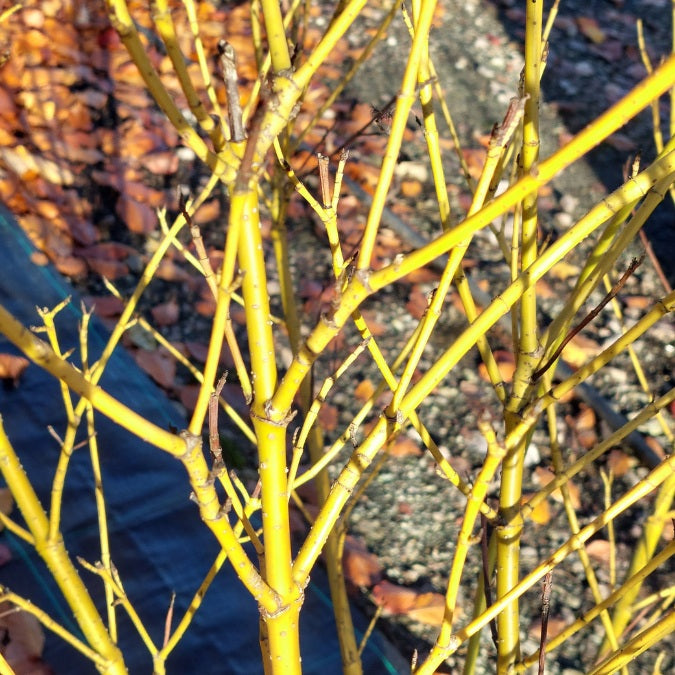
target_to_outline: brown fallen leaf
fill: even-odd
[[[462,148],[462,154],[467,164],[471,177],[475,179],[479,178],[482,172],[486,156],[486,150],[482,148]]]
[[[145,204],[141,203],[122,195],[117,199],[116,211],[119,216],[126,224],[130,231],[139,234],[149,234],[156,228],[158,221],[157,214],[152,208]]]
[[[178,304],[175,299],[172,298],[166,302],[154,306],[151,310],[152,317],[156,325],[161,326],[165,326],[174,325],[178,320],[180,316],[180,309]]]
[[[128,266],[124,263],[119,261],[93,258],[86,261],[91,271],[109,280],[113,281],[128,274],[129,270]]]
[[[0,510],[3,514],[8,515],[12,512],[14,504],[14,500],[12,494],[8,488],[0,488]],[[4,530],[4,525],[0,522],[0,531]]]
[[[406,304],[406,308],[413,318],[417,319],[421,319],[424,315],[429,304],[429,294],[421,289],[419,286],[414,286],[410,293],[408,302]]]
[[[553,266],[550,271],[551,276],[556,279],[563,281],[569,278],[578,276],[580,272],[580,268],[564,261],[561,261]]]
[[[60,258],[71,256],[72,248],[72,237],[68,234],[51,227],[47,221],[36,214],[32,213],[28,213],[20,216],[19,221],[23,229],[36,248],[44,252],[54,261]],[[81,266],[86,272],[86,265],[80,260]]]
[[[218,219],[220,216],[220,202],[216,199],[212,199],[201,206],[193,216],[193,222],[200,225]]]
[[[151,173],[157,175],[167,175],[175,173],[178,169],[179,160],[177,155],[172,149],[171,151],[157,152],[139,157],[140,164]]]
[[[25,357],[7,353],[0,353],[0,379],[7,380],[12,380],[15,387],[18,383],[19,379],[30,363]]]
[[[417,197],[422,193],[423,186],[422,183],[416,180],[403,180],[400,186],[401,192],[404,197],[412,198]]]
[[[636,295],[631,296],[624,296],[622,299],[626,306],[632,309],[644,310],[651,306],[653,302],[652,298],[646,296]]]
[[[137,253],[133,247],[117,242],[104,242],[95,244],[79,250],[78,253],[87,260],[93,259],[119,261],[123,261]]]
[[[10,602],[1,602],[0,607],[0,626],[5,634],[3,654],[5,658],[11,665],[32,659],[38,659],[42,656],[45,640],[42,628],[38,620],[32,615],[15,607]]]
[[[606,37],[605,33],[600,27],[596,19],[588,16],[583,16],[575,18],[577,25],[581,33],[592,42],[595,44],[601,44],[605,41]]]
[[[404,614],[420,622],[439,626],[442,621],[445,609],[445,599],[440,593],[419,593],[413,589],[395,585],[385,580],[373,587],[372,591],[375,602],[391,614]]]
[[[549,616],[547,626],[547,630],[546,634],[549,639],[556,637],[560,633],[567,627],[567,622],[561,616]],[[532,638],[539,639],[541,635],[541,630],[542,622],[541,617],[537,617],[530,625],[528,629],[528,633]]]
[[[417,270],[414,270],[401,279],[402,281],[413,284],[430,283],[428,282],[438,281],[439,275],[436,271],[428,268],[421,268]]]
[[[344,542],[343,563],[344,576],[355,586],[360,588],[365,587],[369,587],[378,582],[382,576],[383,569],[377,556],[368,551],[367,547],[363,541],[353,536],[347,535]]]
[[[595,430],[596,422],[596,418],[595,411],[590,407],[580,403],[580,410],[574,421],[574,426],[578,440],[581,446],[586,449],[590,449],[596,445],[598,441],[598,437]]]
[[[179,400],[186,409],[190,412],[194,410],[198,398],[200,387],[199,385],[189,384],[180,387],[178,391]]]
[[[619,449],[614,449],[607,455],[607,466],[612,471],[613,475],[619,477],[623,476],[633,467],[637,464],[637,459]]]
[[[338,409],[334,406],[325,402],[321,407],[318,414],[318,422],[324,431],[333,431],[337,426],[339,414],[338,413]]]
[[[601,539],[594,539],[586,544],[585,546],[587,554],[599,562],[606,564],[609,562],[611,547],[611,545],[609,541]]]
[[[356,387],[354,391],[354,395],[356,399],[362,402],[368,401],[376,389],[370,379],[365,379],[360,382]]]
[[[541,487],[544,487],[555,479],[555,474],[548,469],[541,467],[536,467],[533,476],[536,482],[538,482]],[[568,480],[567,485],[569,492],[571,504],[576,511],[581,507],[579,488],[575,484]],[[550,494],[552,498],[559,502],[563,502],[563,496],[559,487]]]
[[[613,148],[622,152],[634,152],[638,146],[636,142],[626,135],[621,133],[614,133],[604,140],[605,142]]]
[[[41,176],[49,182],[61,185],[70,185],[75,183],[75,174],[65,166],[38,155],[33,154],[24,146],[17,146],[13,148],[0,147],[0,162],[24,180],[37,176]]]
[[[494,354],[497,365],[502,381],[508,383],[512,381],[516,366],[514,357],[512,353],[504,350],[496,350]],[[481,362],[478,367],[479,376],[486,381],[490,381],[489,375],[485,364]]]
[[[9,562],[13,559],[12,551],[5,543],[0,543],[0,567],[1,567]],[[0,526],[0,531],[1,531],[4,526]]]
[[[29,28],[41,29],[44,25],[45,17],[43,11],[38,8],[23,8],[19,15],[24,25]]]
[[[76,280],[84,279],[87,275],[88,270],[85,262],[80,258],[73,256],[50,256],[57,270],[64,275]]]
[[[393,614],[405,614],[413,607],[417,593],[415,590],[397,585],[385,580],[383,580],[373,587],[372,591],[375,602],[385,610]]]
[[[177,281],[189,284],[193,282],[194,278],[182,267],[175,262],[164,257],[161,261],[155,274],[155,278],[162,279],[168,281]]]
[[[88,309],[93,309],[96,315],[103,318],[110,318],[119,316],[122,312],[124,308],[124,302],[119,298],[112,296],[102,296],[98,297],[92,296],[86,296],[82,299],[85,305]]]
[[[386,334],[387,329],[386,325],[377,320],[378,313],[372,310],[362,310],[361,314],[367,325],[372,335],[376,337]]]
[[[98,110],[102,109],[106,104],[108,100],[108,95],[105,93],[97,89],[90,88],[73,93],[75,97],[89,107]]]
[[[387,450],[388,454],[395,457],[412,456],[421,456],[423,452],[418,443],[405,434],[400,434],[393,443]]]
[[[562,353],[562,357],[571,365],[576,368],[580,367],[588,360],[600,353],[601,349],[600,345],[593,340],[579,333],[567,344]]]
[[[546,281],[542,278],[537,281],[535,286],[537,295],[537,297],[544,299],[549,299],[557,296],[557,294]]]
[[[429,592],[418,595],[414,606],[408,611],[407,615],[412,619],[421,623],[432,626],[440,626],[443,620],[445,611],[445,598],[442,594]],[[456,619],[462,616],[461,608],[456,605],[454,615]]]
[[[137,364],[156,382],[161,386],[168,389],[172,386],[175,378],[176,370],[176,363],[174,357],[169,354],[162,349],[150,350],[139,349],[134,355]]]

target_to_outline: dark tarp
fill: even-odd
[[[97,427],[109,521],[112,556],[128,594],[156,644],[161,643],[171,592],[176,592],[174,625],[184,611],[218,551],[215,540],[199,519],[197,508],[188,498],[190,489],[182,466],[174,459],[143,442],[98,414]],[[261,671],[256,606],[226,562],[187,633],[167,662],[167,673],[234,674],[250,675]],[[0,387],[0,408],[6,431],[44,505],[49,503],[50,486],[59,452],[56,441],[47,430],[49,424],[61,435],[65,432],[63,405],[57,381],[32,363],[15,386]],[[50,267],[38,267],[29,262],[32,246],[8,212],[0,209],[0,302],[27,326],[41,324],[35,306],[52,308],[69,294],[74,300],[56,319],[62,350],[78,346],[79,300],[66,281]],[[63,506],[62,528],[71,559],[80,556],[93,564],[100,558],[89,453],[86,447],[75,452],[67,476]],[[315,569],[301,615],[303,673],[327,675],[342,672],[333,618],[324,571]],[[41,561],[31,548],[5,530],[0,537],[12,549],[13,560],[0,569],[0,584],[31,599],[58,621],[80,636],[70,611]],[[101,385],[122,402],[162,427],[184,428],[185,420],[124,350],[118,348],[108,366]],[[119,609],[120,643],[131,675],[152,672],[151,658],[124,612]],[[49,633],[44,659],[60,674],[95,673],[94,666],[61,640]],[[365,673],[395,673],[409,670],[380,634],[371,638],[363,656]],[[106,340],[106,330],[94,319],[90,328],[90,362],[98,356]],[[102,583],[86,570],[79,570],[100,608],[103,600]],[[0,335],[0,352],[18,352]],[[362,632],[366,621],[355,612],[355,622]]]

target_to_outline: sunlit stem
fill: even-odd
[[[78,624],[92,649],[101,656],[106,666],[100,671],[110,675],[127,673],[122,655],[111,639],[89,594],[68,555],[62,537],[50,542],[48,519],[30,482],[7,436],[0,419],[0,468],[4,479],[12,494],[35,541],[35,550],[45,563],[71,609]]]
[[[420,63],[424,52],[427,48],[428,34],[437,0],[422,0],[419,18],[415,27],[415,37],[408,56],[407,64],[397,101],[388,142],[385,150],[378,182],[364,231],[357,263],[358,270],[369,269],[378,229],[395,168],[399,158],[399,153],[410,110],[416,98],[415,92]]]

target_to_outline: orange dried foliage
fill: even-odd
[[[137,364],[158,384],[167,389],[172,387],[175,378],[176,370],[175,358],[162,349],[151,350],[140,349],[133,354]]]
[[[574,426],[579,443],[584,449],[589,449],[596,445],[599,440],[595,431],[596,421],[595,413],[593,409],[581,403],[579,412],[574,422]]]
[[[599,345],[593,340],[579,333],[568,343],[562,353],[562,357],[571,365],[576,368],[580,367],[588,360],[600,353],[601,349]]]
[[[438,625],[442,622],[445,606],[445,599],[440,593],[419,593],[415,590],[396,585],[386,581],[381,581],[372,590],[375,602],[391,614],[404,614],[420,622],[432,625]],[[458,607],[455,616],[461,616]]]
[[[614,449],[607,455],[607,466],[614,476],[619,477],[624,475],[633,467],[637,464],[637,460],[633,457],[618,449]]]
[[[18,384],[19,379],[30,363],[26,358],[17,355],[6,353],[0,353],[0,379],[7,380],[13,380],[14,385]]]
[[[605,41],[606,37],[605,33],[600,27],[596,19],[588,16],[583,16],[575,18],[577,25],[581,33],[592,42],[595,44],[601,44]]]
[[[417,286],[415,286],[411,291],[408,302],[406,304],[407,311],[416,319],[421,319],[424,315],[429,304],[429,294]]]
[[[87,308],[92,309],[97,316],[104,318],[111,318],[119,316],[122,312],[124,308],[124,302],[119,298],[112,296],[102,296],[98,297],[90,296],[86,296],[83,300]]]
[[[502,381],[509,383],[512,381],[516,366],[514,357],[512,353],[504,350],[498,350],[494,352],[494,355]],[[485,364],[481,362],[478,367],[479,376],[486,381],[490,381],[489,375]]]
[[[370,399],[376,389],[370,379],[365,379],[359,383],[356,387],[354,391],[354,395],[357,400],[364,402]]]
[[[122,196],[117,200],[116,211],[119,216],[131,231],[140,234],[148,234],[154,230],[158,222],[157,216],[154,210],[147,205],[129,198],[130,197]]]
[[[597,561],[608,565],[611,549],[611,545],[609,541],[601,539],[594,539],[586,544],[585,548],[588,555]]]
[[[334,406],[325,402],[321,407],[318,414],[318,422],[321,428],[325,431],[333,431],[337,425],[339,416],[338,409]]]
[[[364,542],[353,536],[347,535],[344,542],[343,565],[344,574],[347,580],[357,587],[369,587],[378,582],[382,578],[383,569],[377,556],[369,552]]]
[[[542,525],[548,524],[551,518],[551,512],[549,503],[546,499],[537,504],[535,508],[531,511],[528,517],[530,520],[537,524]],[[532,496],[531,494],[525,495],[521,498],[521,505],[525,504]]]
[[[421,456],[423,452],[418,443],[403,433],[397,437],[393,443],[387,449],[388,454],[395,457],[414,456]]]
[[[577,277],[580,271],[580,268],[564,261],[561,261],[553,266],[550,271],[551,276],[556,279],[563,281],[567,280],[569,278]]]
[[[155,306],[151,310],[152,317],[156,325],[161,326],[167,326],[175,324],[178,320],[180,315],[180,309],[178,304],[174,298]]]
[[[533,476],[536,482],[538,482],[540,486],[544,487],[555,479],[555,474],[551,471],[542,467],[536,467]],[[569,492],[571,504],[576,511],[581,507],[579,488],[569,480],[568,480],[567,485]],[[551,497],[559,502],[563,502],[563,496],[561,490],[558,488],[551,493]]]
[[[423,186],[421,182],[414,180],[402,180],[400,187],[402,195],[405,197],[411,198],[419,196],[422,192]]]
[[[38,620],[32,615],[15,607],[10,603],[6,601],[0,603],[0,628],[6,637],[2,647],[2,654],[14,672],[29,673],[46,673],[51,672],[41,660],[45,642],[44,632]]]

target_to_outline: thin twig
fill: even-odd
[[[481,513],[481,542],[482,564],[482,570],[484,585],[484,593],[487,607],[492,606],[492,596],[490,586],[489,564],[488,541],[487,530],[488,524],[488,520],[484,513]],[[490,622],[491,637],[496,648],[498,641],[498,634],[495,620],[493,618]]]
[[[217,285],[214,274],[204,243],[199,226],[193,222],[192,218],[188,212],[182,192],[179,196],[179,208],[189,228],[195,247],[200,265],[204,274],[205,279],[214,297],[217,298]]]
[[[544,578],[542,593],[541,614],[541,629],[539,655],[538,675],[544,675],[545,667],[545,649],[550,611],[550,600],[552,584],[552,572],[549,571]]]
[[[176,596],[175,591],[172,591],[170,603],[167,612],[165,623],[163,645],[163,649],[167,645],[171,635],[171,627]]]
[[[214,471],[217,464],[222,466],[222,450],[219,439],[218,422],[218,408],[219,398],[227,378],[228,373],[226,371],[219,380],[215,390],[211,395],[209,402],[209,445],[214,461]]]
[[[664,272],[662,267],[655,254],[651,243],[646,233],[641,228],[639,235],[642,243],[655,271],[667,294],[668,293],[672,292],[672,287]]]
[[[587,325],[598,316],[600,312],[618,293],[625,284],[628,279],[640,265],[644,259],[644,255],[639,258],[633,258],[628,268],[622,276],[596,307],[574,328],[570,331],[544,365],[532,374],[532,381],[535,382],[549,369],[558,358],[568,343]]]
[[[236,68],[236,60],[234,48],[226,40],[220,40],[218,44],[218,49],[227,95],[228,114],[231,136],[231,140],[236,143],[244,142],[246,136],[243,123],[242,111],[238,87],[238,78]]]
[[[332,201],[330,191],[329,166],[329,157],[319,153],[317,156],[318,162],[322,200],[322,204],[325,209],[330,208]]]

